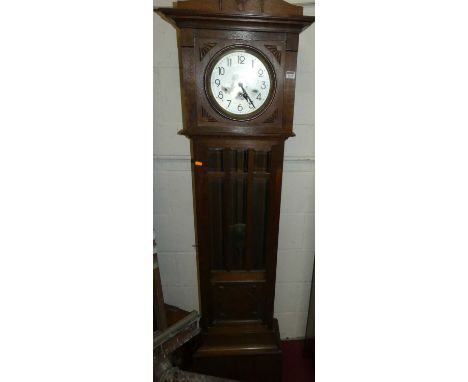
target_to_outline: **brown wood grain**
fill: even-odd
[[[211,12],[233,14],[245,14],[274,15],[284,16],[285,15],[294,16],[303,15],[303,7],[290,4],[282,0],[228,0],[190,0],[188,1],[177,1],[175,4],[175,8],[199,12]]]

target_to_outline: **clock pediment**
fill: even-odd
[[[189,0],[187,1],[179,1],[174,5],[178,9],[187,9],[207,12],[228,13],[239,13],[265,15],[276,16],[303,16],[303,9],[302,7],[290,4],[282,0]]]
[[[290,32],[299,33],[313,23],[315,18],[310,16],[303,16],[303,8],[280,0],[190,0],[176,2],[174,8],[155,8],[155,12],[159,13],[181,29],[202,29],[215,30],[260,31],[275,33]]]

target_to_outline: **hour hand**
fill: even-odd
[[[255,108],[255,106],[253,102],[249,96],[244,88],[242,83],[237,84],[240,86],[243,92],[243,94],[242,94],[245,99]]]

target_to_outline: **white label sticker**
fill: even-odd
[[[292,71],[287,71],[286,74],[286,79],[295,79],[296,73]]]

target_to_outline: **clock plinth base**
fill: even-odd
[[[255,382],[280,382],[282,371],[282,357],[278,324],[275,318],[272,330],[261,324],[240,324],[212,327],[202,336],[201,345],[193,357],[193,371],[204,374],[244,381]]]

